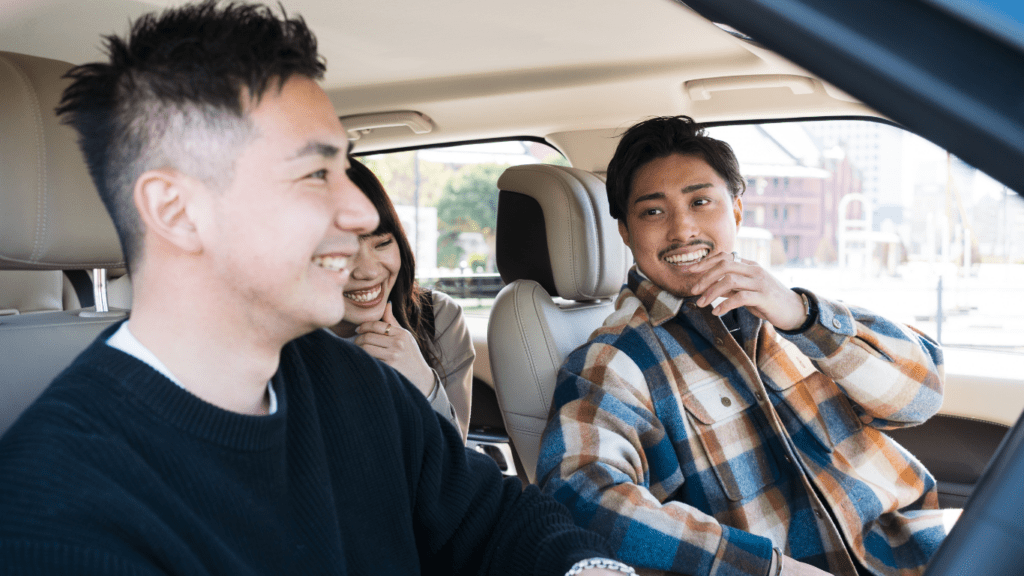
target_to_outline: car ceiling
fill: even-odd
[[[673,0],[522,0],[514,3],[460,0],[432,3],[409,0],[283,0],[287,12],[304,16],[316,34],[329,68],[323,84],[340,116],[411,110],[429,117],[432,132],[414,135],[407,127],[375,128],[357,141],[356,152],[519,135],[546,138],[568,154],[576,166],[600,171],[611,154],[614,133],[642,118],[666,114],[689,114],[704,122],[828,115],[878,115],[870,109],[766,49],[732,35]],[[183,2],[176,0],[0,0],[0,49],[78,63],[100,59],[100,35],[125,32],[129,21],[144,13]],[[687,83],[705,78],[757,76],[757,87],[733,84],[703,100],[693,98]],[[771,75],[807,78],[809,88],[797,93]]]

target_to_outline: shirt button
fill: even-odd
[[[696,306],[694,302],[690,301],[689,301],[685,303],[685,307],[689,310],[693,310]]]
[[[816,515],[819,519],[823,517],[823,514],[821,510],[819,509],[815,509],[815,513]]]
[[[764,400],[764,395],[759,392],[758,391],[755,395],[755,397],[759,402]]]
[[[832,325],[837,329],[841,328],[841,323],[839,320],[839,319],[834,318],[832,321]]]
[[[723,339],[719,338],[715,338],[715,344],[718,346],[722,346],[724,343]]]
[[[721,403],[725,406],[727,407],[731,406],[732,402],[730,398],[726,397],[722,397],[721,399]]]

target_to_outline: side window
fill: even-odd
[[[1018,295],[1024,279],[1024,203],[1020,196],[942,149],[913,134],[884,123],[853,120],[833,120],[712,127],[710,134],[731,144],[738,157],[747,188],[743,196],[743,219],[739,243],[742,254],[763,264],[790,286],[803,286],[916,327],[948,347],[983,348],[1004,352],[1008,363],[1024,359],[1024,305]]]
[[[445,292],[460,302],[468,316],[488,316],[495,296],[502,286],[494,260],[495,231],[498,199],[497,179],[508,166],[528,163],[569,164],[560,153],[546,144],[529,141],[501,141],[370,155],[359,157],[378,177],[395,205],[416,256],[418,280],[421,286]]]

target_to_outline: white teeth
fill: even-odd
[[[329,271],[336,272],[340,271],[346,268],[348,260],[348,257],[332,256],[315,256],[312,260],[314,264]]]
[[[704,249],[699,251],[685,254],[681,254],[667,257],[663,260],[671,264],[685,264],[695,262],[700,260],[709,254],[709,249]]]
[[[345,292],[344,296],[354,301],[363,303],[375,300],[380,294],[382,290],[382,286],[380,284],[370,289],[361,291]]]

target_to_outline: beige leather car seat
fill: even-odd
[[[540,436],[546,424],[558,370],[566,355],[584,342],[609,314],[633,259],[618,234],[616,221],[610,218],[604,183],[597,175],[578,169],[547,165],[525,165],[508,168],[498,180],[499,198],[495,262],[506,285],[497,296],[490,317],[488,329],[489,354],[496,392],[508,434],[530,482],[534,483]]]
[[[110,281],[108,285],[108,303],[111,308],[131,309],[133,294],[133,290],[130,277],[127,273]]]
[[[56,311],[78,307],[78,301],[70,284],[65,278],[62,272],[57,270],[0,270],[0,317],[20,314]]]
[[[61,270],[123,268],[123,256],[111,221],[102,205],[89,176],[72,129],[61,124],[54,112],[67,81],[61,78],[71,65],[50,59],[0,52],[0,271],[57,271],[24,280],[43,282],[39,293],[19,300],[43,300],[53,310],[0,317],[0,430],[1,434],[58,373],[108,325],[125,317],[125,312],[104,313],[89,309],[64,310],[57,303],[56,281]],[[102,281],[103,273],[94,275]]]

